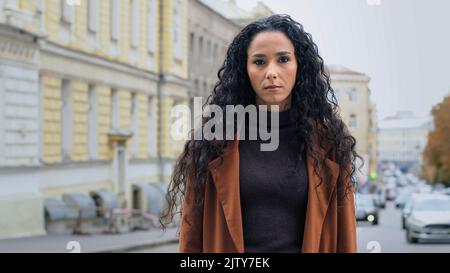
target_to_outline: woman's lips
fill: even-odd
[[[281,87],[279,86],[269,86],[271,87],[266,87],[265,90],[272,92],[278,91]]]

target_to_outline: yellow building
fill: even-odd
[[[369,137],[368,141],[369,149],[368,147],[369,165],[369,174],[373,174],[377,173],[378,149],[378,132],[379,132],[377,119],[378,120],[376,107],[377,106],[373,103],[370,104],[369,113]]]
[[[137,182],[168,181],[173,161],[182,149],[182,141],[175,141],[170,134],[172,105],[188,103],[187,0],[1,0],[0,5],[0,46],[0,78],[0,98],[0,108],[7,109],[0,116],[0,238],[34,235],[44,233],[43,199],[51,197],[58,198],[69,191],[87,194],[94,189],[108,189],[117,193],[125,206],[130,206],[132,185]]]
[[[363,183],[368,179],[369,172],[376,170],[376,112],[375,107],[370,101],[370,90],[368,86],[370,81],[369,77],[362,73],[354,71],[342,66],[331,65],[326,67],[330,75],[331,84],[337,98],[341,117],[348,127],[351,133],[356,139],[356,150],[364,159],[364,165],[359,176],[360,182]]]

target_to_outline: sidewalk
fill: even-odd
[[[161,245],[178,242],[176,235],[178,228],[169,228],[164,232],[160,230],[136,231],[127,233],[117,234],[72,235],[50,235],[13,239],[0,240],[0,253],[49,253],[70,253],[72,248],[67,249],[69,242],[74,241],[78,242],[81,249],[81,253],[119,252],[128,252],[136,249],[145,248],[149,248]]]

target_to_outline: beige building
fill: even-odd
[[[170,126],[174,123],[173,106],[180,104],[188,105],[192,95],[207,96],[218,78],[215,74],[224,58],[228,44],[241,27],[235,20],[254,18],[257,14],[239,9],[234,2],[199,0],[38,0],[34,1],[0,0],[0,110],[0,232],[0,239],[45,234],[44,201],[50,199],[61,199],[65,194],[74,193],[89,195],[93,190],[105,189],[115,193],[123,206],[130,207],[134,205],[133,188],[137,183],[167,182],[171,176],[174,160],[182,150],[184,141],[174,139]],[[261,15],[266,11],[260,3],[256,13]]]
[[[222,65],[229,45],[240,30],[244,24],[274,14],[266,5],[259,1],[252,11],[247,11],[237,6],[236,1],[214,0],[188,0],[188,6],[189,14],[188,18],[189,34],[189,79],[191,86],[189,94],[191,98],[190,104],[190,108],[193,109],[193,96],[203,97],[203,103],[205,103],[208,96],[212,93],[214,86],[218,80],[217,74],[219,69]]]
[[[368,146],[369,166],[369,174],[373,174],[377,173],[377,161],[379,157],[378,150],[378,134],[379,136],[378,120],[376,107],[377,106],[373,103],[370,104],[369,113],[369,131],[368,142],[369,148]]]
[[[255,1],[256,3],[254,7],[250,11],[240,8],[237,4],[235,0],[198,0],[210,7],[219,13],[226,18],[241,26],[244,26],[249,23],[264,17],[267,17],[275,13],[262,1]]]
[[[213,7],[206,5],[207,1],[199,0],[189,0],[189,16],[188,20],[189,32],[189,77],[191,85],[190,94],[191,97],[197,96],[202,97],[205,101],[208,95],[212,92],[214,85],[218,81],[217,73],[225,58],[226,51],[229,44],[240,29],[240,26],[235,23],[216,11]]]
[[[379,161],[383,163],[394,163],[401,167],[409,168],[409,171],[417,175],[419,174],[422,166],[422,154],[427,142],[429,130],[432,130],[433,125],[432,118],[420,118],[415,116],[412,112],[402,111],[391,117],[388,117],[380,121],[378,138],[379,144]]]
[[[170,133],[172,105],[188,103],[188,53],[187,0],[76,0],[38,0],[34,1],[0,0],[0,229],[0,238],[8,238],[44,234],[44,200],[51,198],[60,200],[65,193],[78,193],[89,195],[93,190],[106,189],[117,194],[123,207],[132,207],[132,188],[137,183],[151,183],[169,180],[174,160],[181,151],[183,142],[175,140]]]
[[[363,167],[359,178],[361,183],[366,182],[369,172],[376,170],[376,112],[375,105],[370,102],[370,90],[368,86],[370,79],[366,74],[354,71],[342,66],[327,66],[331,80],[331,84],[337,98],[341,117],[348,127],[351,133],[356,139],[356,150],[364,159],[365,163]]]

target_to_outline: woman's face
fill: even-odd
[[[295,50],[293,45],[287,36],[283,33],[279,31],[259,32],[254,38],[250,44],[247,51],[247,71],[252,87],[256,94],[256,105],[267,105],[269,110],[271,110],[271,106],[278,105],[281,112],[290,108],[291,97],[291,93],[296,81],[297,65],[297,61],[295,57]]]

